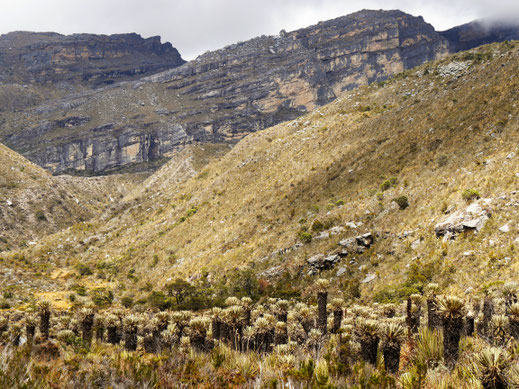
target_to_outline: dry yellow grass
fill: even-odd
[[[172,180],[171,175],[181,161],[177,158],[146,181],[141,192],[134,193],[110,214],[49,237],[42,244],[24,251],[26,257],[35,259],[50,247],[48,260],[61,266],[70,266],[77,262],[117,267],[114,278],[123,281],[131,268],[141,284],[148,282],[158,289],[167,279],[177,277],[199,277],[207,271],[217,278],[234,269],[252,264],[258,270],[279,265],[295,273],[311,254],[333,252],[339,239],[368,231],[380,234],[374,247],[358,260],[365,268],[351,267],[352,276],[358,278],[369,272],[377,274],[379,279],[365,288],[365,296],[371,296],[381,287],[401,282],[411,263],[434,264],[434,277],[450,289],[461,289],[504,278],[516,278],[518,267],[514,240],[518,233],[517,218],[518,207],[513,205],[519,198],[512,193],[519,183],[517,156],[518,133],[517,102],[519,56],[515,45],[506,43],[479,48],[475,52],[490,53],[491,61],[471,61],[456,75],[442,75],[445,65],[463,63],[470,58],[464,53],[409,71],[382,85],[375,85],[348,92],[335,102],[299,119],[246,137],[224,156],[209,164],[190,180]],[[467,188],[477,189],[483,197],[492,199],[493,216],[478,236],[469,235],[446,243],[434,237],[434,225],[443,218],[445,208],[467,206],[460,194]],[[343,226],[350,221],[364,225],[332,238],[316,241],[286,255],[270,257],[270,253],[296,244],[302,224],[308,227],[317,219],[330,225]],[[409,197],[410,207],[401,212],[392,200],[401,194]],[[397,184],[381,193],[380,184],[391,177],[397,177]],[[505,234],[497,230],[507,222],[512,230]],[[423,241],[414,250],[410,244],[419,238]],[[407,238],[397,238],[405,231],[413,231]],[[468,250],[474,251],[474,256],[462,256]]]

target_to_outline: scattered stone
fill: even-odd
[[[271,278],[275,278],[279,276],[284,273],[285,269],[281,266],[276,266],[268,269],[261,273],[260,272],[260,277],[269,279]]]
[[[462,254],[465,257],[470,257],[474,255],[474,251],[470,250],[472,251],[467,251]]]
[[[459,77],[466,73],[472,63],[471,61],[466,61],[464,62],[452,62],[446,65],[439,67],[438,72],[440,76],[445,77]]]
[[[334,226],[336,227],[332,227],[330,230],[326,231],[331,235],[338,235],[344,232],[345,232],[345,228],[340,226]]]
[[[508,224],[505,225],[499,228],[499,231],[503,233],[508,233],[510,230],[510,228]]]
[[[337,254],[330,255],[325,257],[325,254],[317,254],[307,259],[307,263],[311,268],[312,274],[316,274],[318,271],[332,269],[342,258]]]
[[[337,277],[339,277],[345,274],[347,270],[346,267],[342,266],[344,267],[340,267],[337,272]]]
[[[363,253],[367,249],[369,249],[374,242],[373,234],[369,233],[365,233],[367,234],[360,235],[356,237],[352,238],[345,239],[339,242],[339,245],[345,248],[348,253]]]
[[[511,159],[515,157],[516,156],[515,152],[512,152],[508,154],[506,158],[509,159]]]
[[[318,263],[323,261],[325,257],[324,254],[317,254],[307,259],[307,263],[311,266],[316,266]]]
[[[415,240],[411,245],[411,247],[414,251],[415,250],[420,246],[421,242],[421,241],[422,240],[419,239]]]
[[[363,283],[369,283],[375,280],[378,277],[374,274],[368,274],[364,279],[362,282]]]
[[[9,206],[13,206],[13,204],[11,200],[7,199],[6,202],[7,205]]]

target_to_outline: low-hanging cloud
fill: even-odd
[[[376,9],[400,9],[414,15],[421,15],[438,30],[443,30],[459,24],[482,18],[516,20],[519,15],[519,0],[366,0],[360,1],[338,0],[141,0],[21,0],[13,1],[1,0],[3,4],[0,16],[1,33],[15,30],[52,31],[63,33],[87,32],[109,34],[113,33],[136,32],[144,36],[160,35],[175,46],[185,58],[190,59],[207,50],[219,48],[231,43],[248,39],[263,34],[275,34],[282,29],[291,30],[357,11],[361,8]]]

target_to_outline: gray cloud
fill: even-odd
[[[234,42],[246,40],[262,34],[276,34],[280,29],[292,30],[353,12],[363,8],[372,9],[400,9],[414,15],[421,15],[437,29],[441,30],[479,18],[500,18],[517,19],[519,12],[519,2],[515,0],[367,0],[360,1],[338,0],[134,0],[0,0],[1,8],[0,19],[1,33],[15,30],[54,31],[67,34],[77,32],[110,33],[137,32],[144,36],[160,35],[179,49],[184,58],[191,59],[205,51],[219,48]]]

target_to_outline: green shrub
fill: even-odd
[[[300,231],[298,234],[300,241],[306,244],[310,243],[312,240],[312,234],[305,231]]]
[[[195,207],[194,207],[190,209],[186,212],[186,217],[189,217],[195,214],[196,214],[196,213],[198,209]]]
[[[134,302],[133,297],[129,296],[124,296],[121,300],[121,304],[126,308],[130,308],[133,306]]]
[[[477,190],[473,189],[467,189],[462,192],[462,197],[465,201],[469,202],[475,199],[479,199],[480,198],[480,194]]]
[[[147,301],[150,306],[157,309],[164,310],[168,309],[171,305],[170,299],[166,298],[166,297],[164,293],[160,291],[152,291],[148,296]]]
[[[36,219],[40,221],[44,221],[47,220],[45,215],[43,211],[43,210],[39,210],[41,209],[35,211],[35,215]]]
[[[443,154],[439,156],[437,162],[439,167],[443,167],[447,165],[449,159],[447,155]]]
[[[87,291],[86,287],[82,285],[75,284],[70,288],[74,291],[80,296],[84,296],[83,297],[87,295]]]
[[[403,195],[398,197],[393,200],[399,207],[402,210],[406,209],[409,205],[409,202],[407,196]]]
[[[312,224],[311,229],[315,232],[319,232],[323,230],[324,229],[324,225],[320,220],[316,219]]]
[[[88,275],[92,275],[93,273],[91,268],[85,264],[80,263],[80,264],[77,265],[77,269],[80,275],[84,276]]]
[[[380,186],[381,191],[385,191],[393,187],[397,184],[398,180],[397,178],[393,176],[383,182]]]
[[[389,189],[391,186],[391,184],[389,180],[385,180],[381,185],[380,187],[381,191],[385,191]]]
[[[95,288],[91,293],[91,298],[95,305],[99,307],[105,307],[110,306],[112,302],[114,297],[112,291],[105,288]]]

